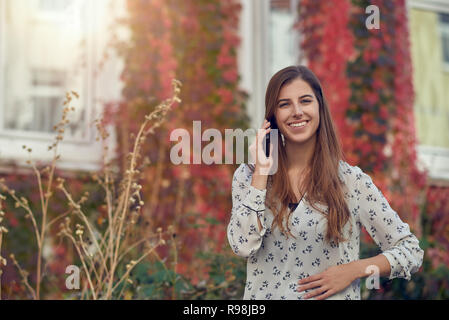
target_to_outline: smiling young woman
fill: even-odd
[[[291,66],[276,73],[268,84],[265,101],[266,106],[265,120],[255,142],[257,149],[263,152],[262,140],[272,128],[280,135],[278,151],[278,170],[272,175],[262,174],[272,163],[272,154],[258,156],[254,167],[243,163],[235,172],[232,185],[232,212],[227,231],[229,243],[235,254],[248,258],[247,277],[244,299],[360,299],[360,278],[377,272],[377,276],[402,277],[410,280],[411,274],[419,269],[422,263],[423,253],[418,240],[410,231],[408,224],[404,223],[390,206],[380,190],[374,185],[370,177],[357,166],[352,166],[343,160],[343,155],[329,109],[319,81],[311,70],[303,66]],[[360,233],[363,225],[374,240],[382,248],[382,253],[372,258],[359,259]]]

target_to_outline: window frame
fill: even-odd
[[[86,20],[87,27],[86,48],[86,76],[84,76],[83,85],[86,89],[85,98],[79,101],[85,105],[85,118],[82,130],[86,132],[85,137],[79,137],[75,138],[67,136],[60,142],[58,152],[61,156],[59,167],[66,170],[96,171],[101,167],[103,152],[101,141],[96,141],[97,133],[94,127],[93,119],[98,118],[102,110],[102,101],[98,101],[106,96],[105,92],[100,92],[100,96],[97,95],[100,81],[104,80],[104,76],[99,76],[94,68],[101,57],[98,52],[97,43],[102,41],[95,35],[100,32],[95,32],[98,23],[95,18],[100,15],[99,8],[107,9],[110,0],[104,1],[86,1]],[[5,99],[0,99],[0,170],[8,170],[11,162],[27,167],[26,163],[29,159],[47,163],[53,159],[53,152],[48,150],[48,146],[52,144],[57,133],[50,133],[9,129],[5,129]],[[0,70],[4,70],[6,62],[5,62],[7,41],[5,37],[7,31],[6,20],[6,0],[0,0]],[[0,97],[4,97],[5,83],[5,74],[0,71]],[[21,148],[24,144],[33,150],[31,156]],[[114,132],[112,131],[109,145],[115,146],[113,140]],[[121,88],[119,84],[113,83],[114,88]],[[114,98],[118,98],[119,94],[113,93]],[[111,131],[114,128],[107,128]]]
[[[418,167],[422,170],[427,170],[431,185],[442,185],[449,186],[449,148],[448,148],[418,144],[416,149],[417,155]],[[420,9],[430,11],[437,13],[445,13],[449,14],[449,3],[438,0],[407,0],[406,3],[408,23],[410,25],[410,13],[411,9]],[[443,71],[445,71],[445,65]]]

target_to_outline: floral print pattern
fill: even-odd
[[[418,270],[422,263],[424,252],[419,246],[419,241],[410,231],[408,224],[403,222],[398,215],[390,206],[380,190],[373,183],[371,178],[358,167],[339,160],[339,176],[348,188],[345,196],[351,215],[350,219],[343,229],[343,235],[350,240],[337,245],[333,240],[329,243],[325,241],[327,219],[303,199],[294,210],[288,222],[294,238],[288,237],[277,228],[271,230],[273,215],[265,205],[267,189],[260,190],[251,186],[252,172],[247,164],[241,164],[234,174],[232,184],[232,211],[227,230],[228,241],[235,254],[247,258],[247,279],[243,299],[300,299],[309,291],[297,292],[297,284],[298,280],[324,271],[331,266],[345,264],[359,259],[360,235],[362,226],[366,229],[390,263],[391,269],[389,279],[398,278],[411,279],[411,275]],[[327,299],[360,299],[360,279],[357,279],[346,288]],[[328,213],[328,208],[320,204],[319,207]],[[258,216],[263,227],[259,231]]]

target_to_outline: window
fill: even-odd
[[[81,99],[71,101],[70,106],[75,107],[75,112],[70,112],[70,123],[61,146],[60,168],[96,170],[101,162],[102,150],[100,143],[95,141],[96,131],[92,121],[98,117],[104,102],[117,101],[120,97],[121,88],[120,77],[120,60],[113,55],[100,72],[95,68],[109,40],[109,28],[114,20],[126,10],[123,0],[0,0],[0,162],[14,160],[22,165],[29,156],[20,148],[25,144],[33,149],[33,157],[40,160],[51,160],[53,154],[47,151],[55,136],[53,126],[59,122],[61,118],[66,92],[76,91]]]
[[[293,29],[296,17],[297,5],[297,1],[285,0],[270,0],[270,47],[271,51],[270,58],[271,74],[272,74],[285,67],[299,63],[298,62],[299,43],[298,40],[298,31]]]
[[[76,91],[83,100],[75,106],[77,111],[71,120],[74,124],[67,138],[86,141],[88,129],[85,113],[86,109],[90,108],[88,84],[91,78],[89,70],[85,64],[89,59],[89,49],[86,44],[89,37],[87,4],[85,0],[60,1],[42,0],[33,3],[38,7],[28,6],[29,0],[20,0],[16,1],[6,1],[6,22],[3,26],[4,30],[3,35],[4,58],[3,89],[0,103],[3,115],[2,131],[12,131],[23,134],[33,134],[37,133],[42,137],[51,134],[53,126],[58,123],[62,114],[63,102],[67,91]],[[39,16],[39,9],[52,10],[65,10],[69,4],[76,7],[81,14],[71,18],[78,19],[77,23],[66,23],[62,20],[58,21],[46,20]]]
[[[449,84],[448,71],[449,45],[449,5],[448,1],[422,0],[408,0],[408,12],[410,32],[410,45],[413,67],[414,102],[415,124],[418,142],[418,163],[420,167],[428,170],[431,184],[448,183],[449,179],[449,99],[447,99],[447,88]]]
[[[64,71],[56,70],[34,69],[31,72],[31,90],[27,104],[22,105],[17,101],[14,106],[5,108],[6,113],[5,122],[5,129],[51,133],[53,127],[61,118],[62,112],[61,112],[63,101],[61,94],[64,90],[66,82],[66,75]]]

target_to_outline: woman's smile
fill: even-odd
[[[292,132],[297,133],[295,132],[300,132],[304,131],[307,126],[308,126],[309,122],[308,120],[304,120],[300,121],[296,121],[289,124],[288,125],[289,128]]]

